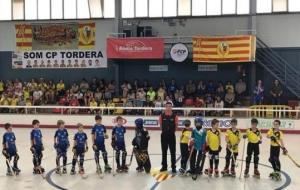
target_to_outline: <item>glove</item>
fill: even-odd
[[[221,152],[222,148],[220,145],[218,148],[218,152]]]
[[[31,145],[30,150],[32,153],[33,154],[35,154],[35,149],[33,145],[32,147]]]
[[[106,133],[104,136],[105,139],[108,139],[109,137]]]
[[[232,150],[236,150],[238,148],[238,144],[236,144],[232,146]]]
[[[270,137],[271,141],[277,142],[276,141],[276,137],[274,136],[272,136]]]
[[[85,152],[88,152],[88,146],[85,147]]]
[[[77,151],[76,152],[76,148],[75,145],[72,149],[72,151],[75,155]]]
[[[7,160],[8,158],[9,160],[10,156],[8,153],[6,148],[5,147],[2,151],[2,153]]]
[[[283,155],[287,155],[288,152],[286,148],[284,147],[282,148],[283,152]]]
[[[247,135],[245,133],[243,136],[243,139],[246,139],[247,137]]]
[[[97,145],[95,143],[92,147],[94,151],[98,151]]]

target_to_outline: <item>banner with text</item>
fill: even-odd
[[[95,23],[94,22],[90,23],[54,23],[22,24],[15,24],[16,34],[16,48],[18,51],[31,50],[51,50],[79,49],[95,49],[95,38],[96,30]]]
[[[87,68],[107,68],[107,60],[105,56],[102,51],[74,50],[67,50],[63,51],[34,51],[12,52],[12,68],[15,69],[65,69],[78,68],[82,69]]]
[[[119,38],[108,38],[107,41],[107,54],[108,58],[115,59],[162,59],[164,56],[164,42],[163,38],[123,38],[125,39]]]
[[[256,37],[252,35],[238,35],[234,36],[193,36],[193,62],[211,62],[215,63],[230,62],[250,62],[255,61],[256,41]]]

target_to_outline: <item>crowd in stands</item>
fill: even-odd
[[[170,81],[161,80],[157,86],[152,85],[147,81],[134,80],[133,82],[126,81],[118,87],[116,85],[114,81],[106,81],[102,79],[93,78],[89,81],[83,78],[79,83],[74,83],[70,85],[65,84],[64,80],[59,80],[57,83],[40,78],[39,80],[33,79],[27,82],[23,82],[17,79],[12,81],[5,81],[0,80],[0,104],[3,105],[21,106],[40,105],[56,105],[73,106],[106,107],[124,106],[129,107],[162,107],[166,102],[170,102],[177,107],[201,107],[230,108],[240,104],[242,99],[247,95],[247,87],[245,82],[241,79],[234,84],[228,80],[225,84],[221,81],[195,81],[189,80],[183,85],[177,85],[175,78]],[[262,81],[258,81],[254,91],[254,104],[261,104],[264,99],[264,89]],[[274,103],[280,103],[280,98],[282,94],[282,88],[276,80],[270,91]],[[120,91],[119,96],[116,95],[118,90]],[[72,110],[76,112],[79,110]]]

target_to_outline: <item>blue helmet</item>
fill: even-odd
[[[194,122],[195,126],[199,125],[202,126],[203,124],[203,119],[200,117],[196,117],[194,120]]]
[[[135,125],[138,127],[142,127],[144,122],[143,123],[143,119],[141,118],[137,118],[135,121]]]

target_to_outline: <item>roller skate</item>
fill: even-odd
[[[59,166],[58,166],[55,171],[55,173],[61,175],[61,170]]]
[[[98,164],[97,163],[96,173],[98,174],[102,174],[102,170],[100,165]]]
[[[71,172],[70,170],[70,175],[75,175],[76,174],[75,167],[72,167]]]
[[[85,174],[85,171],[83,167],[80,167],[79,170],[79,174]]]
[[[123,171],[121,167],[119,165],[116,170],[117,173],[122,173]]]
[[[143,167],[139,166],[136,168],[136,171],[140,173],[144,171]]]
[[[15,165],[12,169],[15,174],[16,175],[20,175],[18,174],[22,171],[16,166]]]
[[[219,177],[219,170],[216,168],[214,171],[214,177]]]
[[[224,168],[223,172],[222,170],[221,173],[223,177],[225,177],[230,176],[229,171],[229,169],[228,168]]]
[[[107,164],[106,164],[104,168],[104,172],[107,173],[111,173],[112,168]]]
[[[213,171],[213,169],[211,168],[207,169],[205,169],[204,173],[210,177],[212,177]]]
[[[125,165],[122,166],[122,171],[127,173],[128,171],[128,167]]]
[[[280,172],[274,172],[270,173],[269,177],[273,180],[277,181],[281,181],[281,176]]]
[[[7,176],[13,176],[13,174],[11,170],[9,169],[7,169],[6,177]]]
[[[184,176],[186,174],[186,170],[182,168],[179,169],[179,174],[180,176]]]
[[[67,174],[67,170],[65,166],[64,165],[62,173],[65,174]]]
[[[83,167],[81,165],[79,168],[79,173],[82,179],[87,179],[88,177],[89,176],[85,174],[85,171]]]
[[[249,176],[249,168],[246,168],[244,172],[244,178],[248,178]]]
[[[253,177],[259,179],[260,179],[260,173],[257,168],[256,170],[255,168],[254,172]]]
[[[236,177],[236,173],[234,168],[231,168],[230,175],[231,177],[235,178]]]

